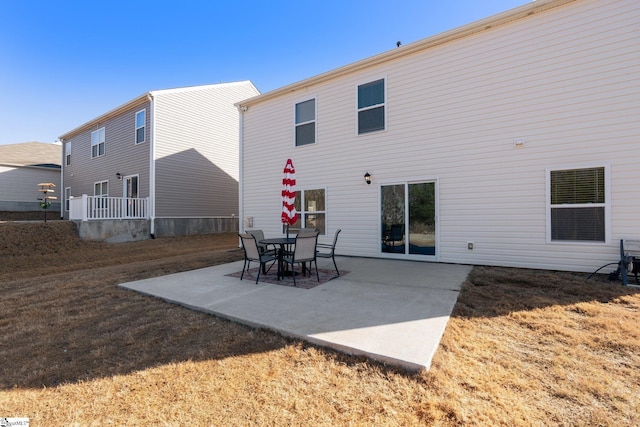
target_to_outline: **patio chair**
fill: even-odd
[[[322,258],[331,258],[332,260],[338,276],[340,275],[335,259],[335,249],[337,242],[339,233],[343,230],[339,229],[335,233],[333,243],[329,244],[318,243],[316,248],[324,249],[324,252],[317,251],[316,256]],[[328,250],[328,252],[325,251]]]
[[[291,264],[292,275],[294,282],[294,286],[297,286],[295,277],[294,264],[298,263],[303,265],[302,271],[304,275],[305,266],[308,261],[309,265],[309,275],[310,273],[312,264],[315,263],[316,276],[319,283],[319,276],[316,258],[316,249],[318,233],[302,236],[297,236],[295,239],[295,247],[291,256],[283,257],[283,261],[286,265]]]
[[[254,236],[259,249],[262,254],[267,254],[276,255],[277,251],[274,245],[270,245],[259,242],[265,239],[263,230],[257,229],[255,230],[246,230],[246,233]]]
[[[297,232],[297,236],[305,236],[314,234],[319,233],[319,230],[316,228],[302,228]]]
[[[391,242],[392,246],[394,247],[396,246],[396,242],[402,242],[404,238],[404,224],[392,224],[390,230],[388,241]]]
[[[277,260],[277,258],[274,254],[266,253],[260,253],[259,247],[255,236],[248,234],[238,234],[241,239],[245,255],[243,270],[241,276],[241,281],[245,272],[249,270],[251,261],[254,261],[259,263],[258,273],[256,283],[257,285],[259,280],[261,271],[262,271],[266,274]],[[265,266],[269,261],[273,261],[267,270],[265,270]]]

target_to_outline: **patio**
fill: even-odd
[[[121,284],[119,286],[163,299],[167,301],[259,328],[271,329],[285,335],[351,354],[360,355],[411,370],[429,369],[462,284],[471,270],[471,266],[368,258],[335,257],[342,275],[310,289],[297,288],[262,282],[256,285],[254,279],[242,280],[229,276],[242,270],[242,261],[213,267]],[[319,260],[319,269],[335,272],[330,260]]]

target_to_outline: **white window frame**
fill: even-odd
[[[135,120],[135,132],[134,136],[135,144],[140,144],[145,142],[146,140],[147,131],[146,126],[146,109],[143,109],[136,112],[134,120]],[[144,115],[143,122],[142,126],[138,126],[138,115],[140,114],[143,113]],[[140,141],[138,141],[138,132],[139,128],[143,130],[143,139]]]
[[[328,228],[328,192],[326,187],[311,186],[307,188],[296,188],[296,201],[299,201],[301,209],[296,212],[300,217],[299,224],[295,227],[290,227],[290,232],[296,232],[302,228],[306,227],[307,214],[308,215],[324,214],[324,230],[321,230],[320,235],[322,236],[326,235]],[[305,203],[305,191],[322,190],[324,191],[324,204],[325,210],[304,211]],[[286,229],[286,225],[283,224],[283,234]],[[301,196],[297,196],[299,192]]]
[[[294,147],[303,147],[309,145],[315,145],[317,142],[317,107],[318,103],[317,101],[317,97],[310,97],[312,98],[305,99],[294,104],[293,118],[294,124]],[[298,123],[297,120],[296,110],[298,105],[310,101],[314,101],[314,119]],[[297,139],[297,127],[310,124],[314,122],[314,139],[313,143],[303,144],[299,145]]]
[[[367,79],[357,83],[355,87],[355,107],[356,112],[355,117],[355,131],[356,135],[361,136],[373,134],[380,132],[385,132],[387,128],[388,106],[387,108],[388,85],[388,80],[386,75],[380,77]],[[383,80],[384,90],[384,98],[382,103],[368,106],[361,108],[359,106],[359,87],[361,86],[379,81],[379,80]],[[359,123],[360,112],[373,109],[383,107],[384,111],[383,128],[360,133],[359,128],[360,128]]]
[[[610,164],[597,162],[599,163],[590,163],[563,165],[546,168],[546,242],[550,244],[598,245],[609,245],[611,241],[611,201]],[[605,202],[601,203],[554,205],[551,204],[551,171],[557,171],[583,169],[592,169],[594,168],[604,168]],[[552,209],[562,208],[564,207],[578,208],[585,207],[604,207],[604,213],[605,217],[604,224],[604,241],[576,240],[552,240],[552,218],[551,213]]]
[[[91,158],[95,158],[100,157],[105,155],[106,141],[106,137],[105,126],[91,132]],[[95,153],[94,151],[94,147],[96,147]],[[99,148],[102,147],[102,149]]]
[[[65,142],[65,146],[64,144],[65,150],[65,166],[69,166],[71,163],[71,142]]]
[[[71,193],[71,187],[65,187],[64,190],[64,209],[67,213],[69,210],[70,201]],[[94,190],[95,192],[95,187]]]
[[[93,189],[94,187],[94,196],[97,197],[101,197],[105,198],[109,196],[109,182],[108,180],[104,180],[102,181],[98,181],[94,182]],[[100,203],[96,203],[96,208],[106,209],[107,205],[106,200],[101,200]],[[96,188],[99,184],[100,185],[101,194],[96,194]],[[103,191],[105,187],[106,184],[106,195]]]

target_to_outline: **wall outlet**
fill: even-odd
[[[474,248],[474,242],[470,241],[467,241],[467,249],[469,250],[473,250]]]

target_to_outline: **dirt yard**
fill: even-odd
[[[429,373],[409,373],[358,357],[352,357],[250,328],[116,287],[118,283],[242,259],[234,234],[112,244],[79,241],[69,221],[42,223],[0,223],[0,417],[29,417],[32,426],[57,425],[101,426],[106,425],[361,426],[623,426],[640,425],[640,288],[625,288],[601,277],[585,282],[587,275],[518,269],[475,267],[464,286]]]

